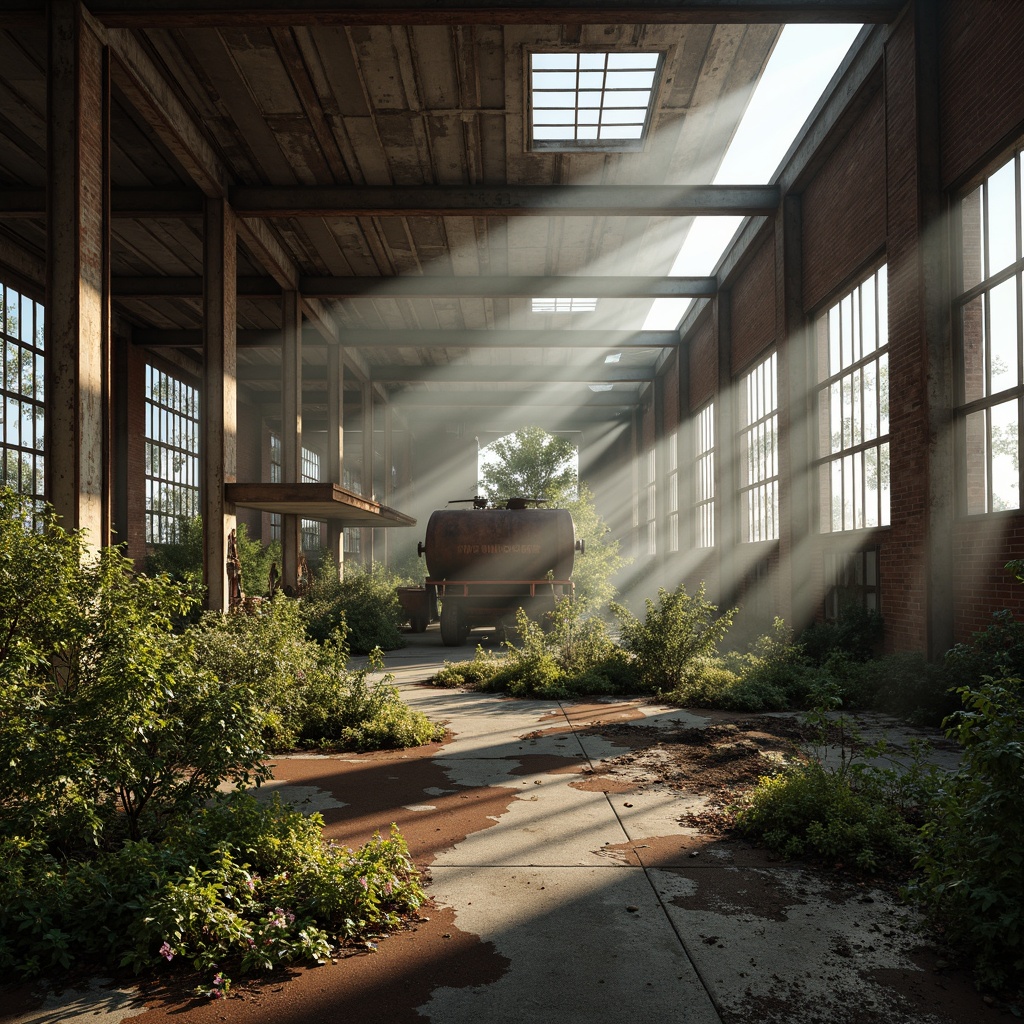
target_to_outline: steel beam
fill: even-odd
[[[742,216],[775,213],[780,197],[777,186],[768,185],[629,186],[614,185],[525,185],[517,186],[492,186],[354,187],[350,186],[236,187],[230,190],[231,203],[241,217],[277,217],[500,216]]]
[[[86,5],[104,24],[135,29],[157,28],[234,27],[316,25],[457,24],[717,24],[853,22],[891,22],[903,7],[903,0],[638,0],[559,0],[553,4],[538,0],[503,0],[497,5],[476,0],[288,0],[149,0],[143,5],[136,0],[87,0]],[[44,14],[45,0],[9,0],[9,14],[13,24],[31,24]]]
[[[621,349],[672,348],[679,344],[679,334],[675,331],[560,330],[502,330],[466,329],[460,330],[376,329],[342,330],[337,338],[343,349],[364,348],[372,349],[391,348],[538,348]],[[201,329],[134,329],[133,340],[136,345],[152,348],[197,348],[203,343]],[[251,329],[237,332],[238,348],[280,347],[282,333],[277,329]],[[302,341],[306,347],[327,344],[321,336],[307,328]]]

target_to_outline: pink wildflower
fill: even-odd
[[[159,953],[162,956],[169,962],[172,960],[175,954],[175,950],[171,947],[167,941],[165,941],[160,948]]]

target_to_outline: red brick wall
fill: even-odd
[[[717,339],[713,329],[714,324],[709,307],[695,328],[691,338],[689,364],[690,396],[690,406],[696,413],[716,395],[718,383],[718,358]]]
[[[997,515],[958,522],[954,531],[954,599],[955,635],[957,642],[968,639],[971,633],[983,628],[990,623],[993,612],[1009,607],[1018,618],[1024,618],[1024,587],[1004,568],[1009,559],[1024,559],[1024,516]]]
[[[886,183],[885,108],[882,95],[879,91],[804,191],[802,205],[803,302],[805,310],[813,310],[837,291],[873,257],[886,242]],[[913,148],[912,136],[903,146]]]
[[[732,370],[734,375],[753,364],[761,354],[776,341],[775,271],[775,236],[771,230],[731,287]]]
[[[881,597],[886,626],[886,648],[893,650],[925,650],[927,646],[927,492],[929,443],[926,397],[926,356],[920,281],[918,170],[916,147],[916,99],[913,18],[903,15],[887,45],[885,61],[886,111],[889,156],[887,197],[889,326],[890,350],[891,532],[880,553]]]
[[[940,85],[943,186],[947,187],[977,170],[976,162],[1024,131],[1024,74],[1021,69],[1024,56],[1024,4],[1016,0],[949,0],[943,6],[941,33],[942,76]]]

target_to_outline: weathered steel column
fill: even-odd
[[[224,199],[206,199],[204,216],[204,368],[201,400],[200,451],[201,498],[204,545],[204,580],[206,587],[206,608],[225,612],[231,604],[226,566],[228,536],[236,525],[234,508],[225,499],[225,484],[236,480],[236,231],[233,211]]]
[[[810,432],[813,404],[808,363],[811,350],[811,338],[803,308],[802,277],[802,213],[800,196],[787,195],[783,200],[775,232],[775,290],[779,363],[780,407],[779,414],[781,466],[780,470],[780,570],[784,580],[779,592],[789,594],[789,608],[781,607],[776,612],[798,631],[812,621],[819,596],[816,592],[811,546],[814,535],[811,520],[813,502]]]
[[[282,482],[286,484],[299,484],[302,479],[302,316],[299,293],[285,290],[282,295]],[[282,519],[282,586],[296,589],[298,581],[298,565],[301,548],[301,518],[294,514],[283,514]]]
[[[328,422],[326,459],[327,479],[340,485],[344,485],[344,368],[340,345],[329,343],[327,351],[328,369]],[[343,575],[344,549],[344,536],[343,523],[337,519],[328,522],[328,547],[330,555],[338,568],[339,578]]]
[[[374,496],[374,423],[373,390],[371,382],[367,381],[362,383],[362,456],[361,495],[372,500]],[[362,529],[361,548],[361,555],[364,566],[370,567],[374,559],[373,529]]]
[[[103,31],[76,0],[53,0],[49,8],[47,122],[47,312],[45,425],[47,457],[46,494],[67,529],[85,529],[92,548],[109,544],[111,524],[108,421],[110,340],[109,289],[109,69]]]
[[[736,549],[739,542],[742,516],[739,499],[739,481],[736,454],[736,413],[737,401],[732,371],[731,291],[721,290],[712,301],[714,327],[718,350],[718,387],[715,399],[715,506],[716,510],[715,545],[719,555],[719,583],[716,603],[725,608],[734,606],[740,588],[739,569]]]

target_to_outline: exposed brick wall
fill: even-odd
[[[1024,516],[998,515],[980,519],[963,520],[956,525],[954,532],[954,578],[955,590],[954,605],[955,637],[957,642],[968,639],[971,633],[983,628],[990,623],[993,612],[1009,607],[1018,618],[1024,618],[1024,587],[1004,568],[1009,559],[1024,559]]]
[[[1024,51],[1024,4],[1016,0],[949,0],[943,6],[940,41],[942,69],[940,88],[943,186],[947,187],[976,171],[978,161],[1006,142],[1008,137],[1024,132],[1024,75],[1021,70]]]
[[[661,375],[663,382],[663,390],[664,416],[663,429],[666,435],[675,430],[679,423],[679,374],[678,369],[679,351],[677,348],[666,362]]]
[[[732,372],[736,374],[748,367],[776,340],[775,274],[775,242],[774,231],[769,231],[767,236],[731,287]]]
[[[714,322],[709,309],[699,321],[691,337],[689,358],[690,406],[692,410],[698,411],[712,399],[717,392],[718,382],[718,359],[717,340],[714,330]]]
[[[886,46],[885,67],[888,146],[888,276],[890,352],[891,532],[881,551],[881,580],[887,647],[893,650],[925,650],[927,646],[928,501],[929,443],[926,396],[926,354],[921,297],[921,273],[918,237],[919,218],[914,30],[913,17],[903,15]]]
[[[884,244],[886,232],[886,149],[883,93],[879,90],[804,191],[802,209],[803,300],[805,311],[815,309],[859,271]],[[902,145],[913,148],[912,140]]]

